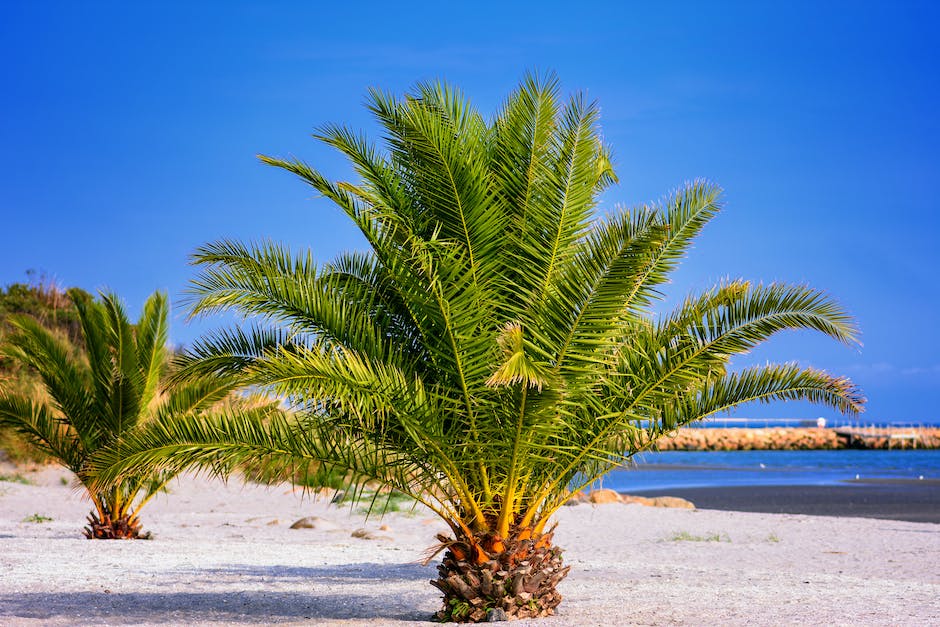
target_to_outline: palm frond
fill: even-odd
[[[93,374],[82,360],[73,358],[74,348],[64,339],[58,337],[31,317],[16,315],[8,317],[8,322],[15,331],[7,337],[2,349],[4,355],[34,370],[39,376],[53,403],[61,413],[68,416],[75,424],[85,447],[93,448],[101,432],[96,421],[98,407],[90,390]]]
[[[82,470],[88,454],[76,432],[60,419],[46,406],[28,399],[13,397],[0,397],[0,426],[14,430],[47,455],[59,460],[68,468],[77,474]]]
[[[169,313],[167,296],[161,292],[156,292],[145,301],[141,315],[135,327],[137,354],[137,362],[139,366],[144,384],[140,394],[140,406],[148,406],[156,393],[167,355],[168,327],[167,321]]]
[[[697,389],[676,396],[673,403],[664,406],[659,420],[651,426],[653,433],[668,432],[697,420],[732,409],[746,403],[803,400],[830,407],[842,413],[855,414],[863,411],[864,398],[857,386],[845,377],[834,377],[818,369],[802,368],[794,363],[754,367],[707,381]]]
[[[682,424],[742,403],[800,398],[848,413],[861,409],[861,393],[846,380],[789,365],[733,372],[732,359],[785,330],[813,330],[851,346],[858,336],[854,321],[828,295],[805,287],[731,281],[687,300],[659,319],[652,313],[666,283],[696,237],[721,208],[719,187],[703,181],[688,183],[659,203],[596,214],[600,194],[616,181],[610,149],[602,140],[598,106],[579,93],[563,101],[555,75],[529,74],[488,123],[459,91],[442,83],[421,83],[403,98],[372,89],[367,106],[384,133],[378,142],[342,125],[322,125],[313,136],[348,159],[356,180],[335,182],[301,160],[261,157],[263,162],[294,174],[336,205],[361,231],[369,248],[321,264],[278,244],[219,241],[199,248],[192,259],[200,271],[190,290],[192,314],[235,313],[249,322],[206,335],[185,352],[177,380],[223,378],[216,388],[204,382],[167,403],[151,425],[108,454],[108,477],[122,476],[134,466],[174,472],[191,465],[224,475],[247,462],[343,470],[356,485],[368,476],[431,503],[456,531],[500,536],[527,526],[537,530],[566,497],[568,489],[596,477]],[[209,402],[234,384],[279,396],[285,414],[232,406],[219,416]],[[105,371],[93,353],[91,372]]]

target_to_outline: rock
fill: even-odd
[[[386,535],[380,535],[372,532],[364,528],[359,528],[351,533],[351,537],[367,540],[390,541],[394,541],[393,537]]]
[[[377,539],[377,536],[367,530],[363,528],[359,528],[352,532],[351,536],[355,538],[366,539],[368,540]]]
[[[584,503],[590,502],[590,497],[583,491],[579,491],[569,495],[568,499],[564,503],[565,506],[575,506]]]
[[[486,622],[496,622],[509,621],[508,617],[506,613],[503,609],[499,608],[492,608],[487,611],[486,616]]]
[[[280,524],[278,519],[273,519],[267,523],[266,522],[267,526],[275,526]]]
[[[591,492],[590,495],[590,502],[596,504],[603,504],[620,502],[620,495],[616,491],[608,489],[599,489]]]
[[[628,504],[634,504],[657,507],[691,509],[695,509],[694,504],[687,500],[677,497],[665,496],[649,498],[648,497],[629,495],[621,495],[621,502]]]
[[[290,529],[316,529],[316,523],[320,520],[316,517],[305,517],[298,520],[290,526]]]
[[[678,497],[664,496],[653,498],[651,504],[656,507],[674,508],[691,509],[695,509],[694,504],[687,500]]]
[[[379,527],[380,531],[387,531],[385,532],[391,531],[391,527],[386,524],[384,524]]]

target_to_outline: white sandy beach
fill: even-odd
[[[59,480],[66,472],[51,468],[28,476],[31,485],[0,481],[0,625],[232,624],[425,625],[439,605],[438,592],[427,583],[435,574],[435,562],[425,568],[419,561],[442,525],[424,513],[395,513],[367,521],[357,511],[302,497],[287,486],[268,488],[187,477],[172,484],[171,494],[158,496],[143,512],[144,528],[155,533],[152,541],[88,541],[80,535],[89,503]],[[573,570],[560,588],[565,597],[556,617],[514,624],[551,626],[580,625],[940,625],[940,525],[868,519],[650,508],[639,505],[568,506],[559,513],[556,540]],[[305,515],[321,518],[316,529],[289,529],[290,524]],[[24,522],[35,513],[53,519],[49,522]],[[362,527],[375,537],[363,539],[350,535]]]

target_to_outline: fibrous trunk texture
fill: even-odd
[[[138,519],[127,516],[116,518],[112,518],[110,513],[106,509],[100,519],[98,511],[93,511],[87,516],[88,525],[83,529],[87,539],[147,539],[151,537],[150,533],[141,534],[141,524]]]
[[[443,593],[443,608],[434,616],[438,621],[480,622],[486,620],[489,613],[502,610],[509,619],[551,616],[563,597],[555,589],[571,568],[562,566],[561,550],[551,544],[551,532],[534,538],[527,532],[517,532],[505,540],[491,534],[453,540],[442,536],[438,538],[449,547],[438,570],[439,578],[430,582]]]

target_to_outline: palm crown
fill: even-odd
[[[252,245],[223,241],[200,248],[193,259],[203,269],[193,285],[193,310],[197,315],[232,310],[257,322],[251,329],[232,328],[204,338],[188,352],[187,373],[233,375],[283,396],[297,413],[295,419],[176,424],[141,440],[125,465],[233,467],[249,458],[280,464],[317,459],[322,471],[342,469],[355,478],[375,478],[417,498],[438,513],[453,530],[438,585],[446,595],[442,617],[480,619],[483,605],[503,607],[520,616],[550,612],[560,599],[553,586],[564,573],[544,526],[575,488],[585,486],[677,427],[746,402],[805,398],[847,412],[859,411],[862,400],[850,381],[789,364],[728,371],[729,360],[784,329],[814,329],[845,343],[853,342],[856,329],[847,314],[822,293],[808,288],[729,281],[687,299],[669,315],[653,317],[650,305],[693,239],[719,209],[719,189],[702,181],[689,184],[660,204],[596,214],[598,195],[617,180],[597,127],[598,107],[577,94],[562,105],[555,78],[527,77],[489,123],[456,90],[441,84],[421,84],[404,100],[372,90],[368,106],[384,130],[384,150],[340,125],[323,127],[315,136],[347,156],[360,181],[334,183],[300,160],[261,159],[297,175],[347,214],[369,242],[368,253],[346,253],[324,265],[272,243]],[[508,572],[533,551],[543,551],[542,569],[556,574],[533,583],[529,574],[512,590],[480,594],[480,575],[466,574],[473,565]]]
[[[98,303],[79,291],[72,295],[80,324],[82,345],[78,347],[27,315],[17,315],[9,319],[14,330],[3,347],[3,354],[36,373],[45,392],[45,399],[4,393],[0,398],[0,425],[16,430],[32,444],[71,470],[86,489],[94,507],[86,533],[89,538],[139,537],[139,513],[144,504],[170,480],[172,473],[157,471],[132,471],[117,481],[98,485],[93,461],[109,447],[119,453],[124,438],[150,419],[192,415],[223,399],[233,387],[221,377],[210,381],[192,381],[169,391],[163,384],[168,366],[166,350],[168,305],[165,295],[156,292],[146,302],[137,325],[132,325],[116,295],[104,294]]]

